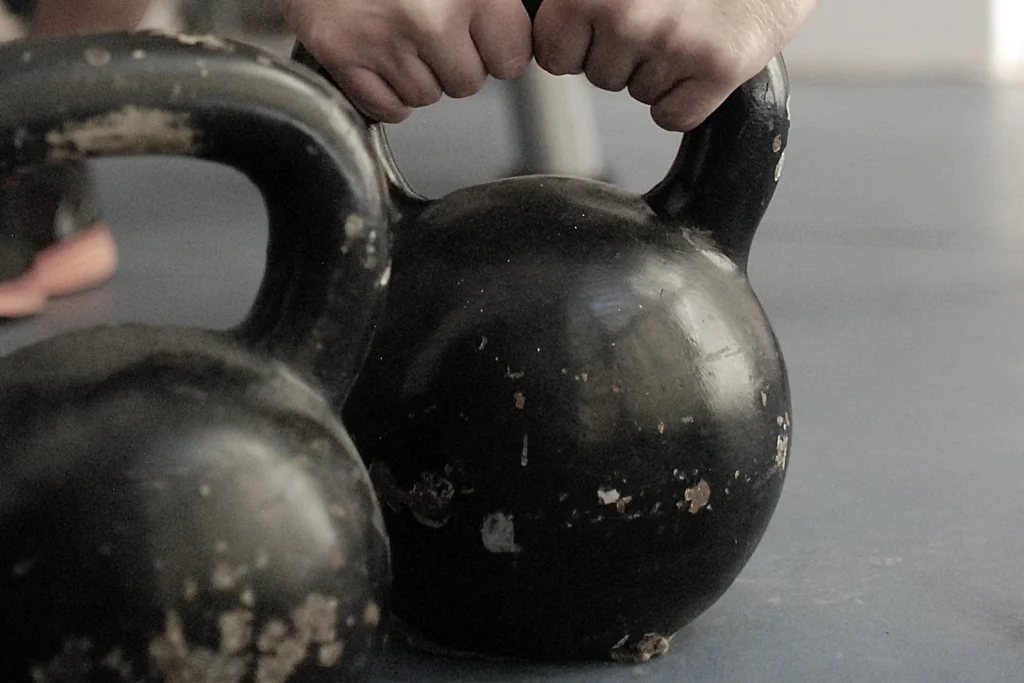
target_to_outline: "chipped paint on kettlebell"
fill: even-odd
[[[792,443],[788,428],[781,442],[777,417],[791,412],[787,372],[778,341],[746,275],[752,241],[781,179],[790,128],[788,80],[781,56],[730,96],[706,122],[684,137],[678,155],[664,180],[644,195],[584,179],[548,176],[510,178],[462,189],[433,200],[416,195],[402,177],[380,126],[369,126],[398,218],[398,238],[386,315],[342,416],[365,460],[377,473],[389,535],[396,550],[394,612],[420,640],[440,649],[496,657],[644,661],[665,654],[671,637],[722,597],[760,542],[780,498]],[[448,479],[456,493],[446,525],[426,526],[404,500],[426,472],[440,472],[455,461],[461,465]],[[301,45],[295,58],[318,67]]]
[[[95,155],[150,154],[154,153],[188,155],[193,154],[197,149],[199,134],[189,123],[186,115],[158,109],[128,105],[120,110],[79,122],[68,123],[46,133],[45,140],[50,149],[48,161],[55,162]]]
[[[271,60],[256,48],[211,37],[163,36],[141,32],[72,36],[0,46],[0,91],[18,106],[0,108],[0,167],[17,173],[46,163],[153,154],[189,157],[233,167],[252,181],[267,203],[270,237],[265,278],[247,319],[228,331],[129,324],[74,330],[20,349],[0,360],[0,634],[3,680],[60,683],[161,681],[165,683],[294,683],[305,678],[357,681],[381,646],[391,572],[389,542],[371,480],[333,406],[346,396],[378,322],[390,265],[390,231],[384,193],[366,137],[355,114],[313,73]]]

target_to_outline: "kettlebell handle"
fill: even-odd
[[[675,160],[664,179],[643,197],[654,211],[668,220],[709,234],[727,256],[745,272],[752,241],[774,195],[783,167],[790,129],[789,101],[790,91],[788,76],[783,57],[779,54],[759,73],[738,88],[698,127],[684,136]]]
[[[225,333],[227,340],[291,365],[336,400],[345,397],[368,350],[390,268],[390,229],[385,210],[385,191],[362,119],[332,86],[291,61],[236,42],[141,32],[20,40],[0,47],[0,175],[72,159],[157,155],[189,157],[231,166],[255,184],[265,201],[269,223],[267,265],[257,297],[245,321]]]
[[[708,233],[723,252],[745,272],[754,236],[774,195],[781,174],[790,128],[789,107],[790,85],[783,56],[779,54],[759,73],[743,84],[697,128],[684,135],[677,156],[663,180],[642,197],[668,225],[689,228]],[[399,169],[380,123],[366,119],[372,145],[390,188],[393,202],[400,207],[422,205],[428,201],[412,189]],[[292,58],[330,80],[330,76],[305,46],[297,42]],[[522,0],[532,21],[540,8],[542,0]]]

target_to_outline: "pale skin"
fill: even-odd
[[[79,33],[91,33],[112,30],[129,30],[135,28],[140,23],[149,7],[151,0],[37,0],[35,13],[29,32],[34,35],[45,36]]]
[[[817,0],[543,0],[533,28],[520,0],[278,0],[297,35],[332,74],[355,105],[372,118],[387,123],[401,123],[416,108],[431,105],[444,94],[457,99],[479,92],[487,76],[505,80],[521,75],[533,57],[540,67],[555,75],[584,74],[598,88],[613,91],[627,90],[633,98],[648,105],[655,123],[671,131],[688,132],[708,117],[733,90],[756,73],[797,34]]]
[[[415,109],[432,105],[442,97],[463,98],[478,93],[488,77],[504,80],[520,77],[532,60],[553,75],[582,74],[599,89],[621,91],[648,106],[655,124],[669,131],[689,132],[699,125],[740,85],[753,76],[796,35],[815,6],[817,0],[544,0],[532,25],[521,0],[277,0],[297,36],[328,70],[353,104],[373,120],[394,124],[406,120]],[[0,284],[0,317],[28,316],[43,309],[48,298],[94,286],[109,277],[116,267],[116,247],[105,226],[99,225],[41,253],[37,267],[18,281]],[[135,28],[144,16],[151,0],[38,0],[32,34],[55,35]]]

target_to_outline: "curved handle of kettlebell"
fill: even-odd
[[[775,57],[760,73],[741,86],[695,130],[685,135],[673,164],[663,181],[645,195],[646,202],[659,214],[671,221],[709,232],[719,246],[740,268],[745,270],[752,240],[773,196],[781,175],[790,128],[789,103],[789,81],[782,54]]]
[[[110,34],[16,41],[0,47],[0,174],[70,159],[155,155],[194,157],[234,167],[258,186],[266,204],[270,230],[266,270],[253,307],[241,325],[228,333],[230,339],[292,365],[337,400],[346,395],[367,352],[381,310],[390,267],[390,229],[385,211],[384,192],[362,120],[328,83],[292,63],[246,45],[212,39],[145,33]]]
[[[428,199],[417,193],[406,180],[399,167],[389,144],[382,124],[359,113],[379,165],[379,169],[390,189],[390,198],[400,214],[429,203]],[[331,75],[302,43],[297,41],[293,47],[291,58],[297,63],[315,72],[321,77],[332,83],[340,91]]]

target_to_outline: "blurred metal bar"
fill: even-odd
[[[516,170],[516,174],[547,173],[593,178],[605,178],[608,170],[602,151],[590,83],[582,76],[551,76],[533,61],[523,76],[509,84],[512,97],[521,157],[521,167]]]

